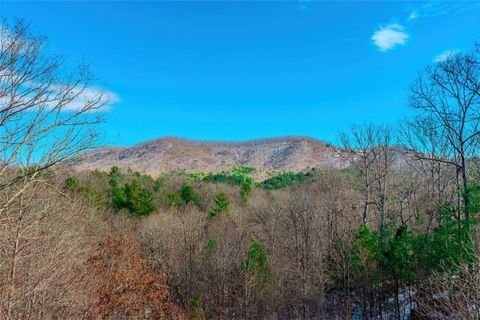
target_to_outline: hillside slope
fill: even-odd
[[[129,147],[108,147],[96,149],[84,154],[76,160],[75,168],[82,170],[89,170],[94,169],[107,170],[114,165],[154,175],[164,172],[180,170],[210,172],[216,172],[229,169],[235,166],[244,165],[256,168],[260,171],[279,170],[301,171],[309,167],[322,167],[343,168],[349,165],[340,155],[338,149],[316,139],[303,137],[290,137],[254,140],[242,142],[210,142],[189,140],[171,137],[166,137]]]

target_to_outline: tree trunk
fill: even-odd
[[[461,159],[461,171],[463,183],[463,199],[465,215],[465,219],[467,219],[468,221],[470,214],[469,216],[468,208],[470,203],[468,185],[467,169],[466,167],[465,158],[462,154]]]
[[[368,173],[366,173],[364,178],[365,180],[365,184],[364,199],[365,203],[364,201],[363,221],[363,224],[366,225],[368,221],[368,217],[369,201],[370,203],[369,196],[369,192],[370,186],[369,184]]]
[[[16,271],[18,258],[19,244],[19,230],[17,229],[15,233],[14,246],[13,244],[12,258],[10,272],[10,288],[8,293],[7,302],[7,319],[13,319],[13,304],[14,306],[13,297],[15,289],[16,273]]]

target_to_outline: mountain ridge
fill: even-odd
[[[75,159],[74,168],[80,170],[108,170],[114,165],[124,169],[128,168],[155,176],[163,172],[169,172],[181,170],[188,171],[217,172],[230,169],[235,166],[244,165],[253,167],[262,172],[274,170],[293,171],[300,171],[314,167],[344,168],[348,166],[348,162],[342,158],[340,149],[316,138],[301,136],[292,136],[276,137],[238,141],[222,141],[196,140],[171,136],[167,136],[139,143],[129,147],[121,146],[106,146],[88,151]]]

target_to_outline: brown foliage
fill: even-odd
[[[185,315],[170,300],[169,292],[166,282],[166,277],[164,273],[154,273],[142,257],[138,246],[132,234],[127,234],[121,237],[110,234],[99,244],[97,252],[88,260],[95,278],[100,281],[97,291],[97,298],[92,309],[92,315],[104,319],[134,318],[153,319],[182,319]]]
[[[90,286],[89,275],[84,265],[105,230],[105,224],[96,212],[87,207],[80,201],[60,195],[55,191],[40,184],[31,186],[28,192],[21,195],[9,208],[0,214],[0,319],[23,319],[27,318],[50,319],[55,317],[72,318],[82,318],[90,303]]]

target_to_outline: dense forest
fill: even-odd
[[[271,172],[267,179],[256,180],[256,168],[240,166],[221,172],[160,172],[155,176],[113,166],[110,171],[74,171],[64,161],[100,144],[97,135],[108,96],[90,91],[93,79],[84,66],[67,73],[60,58],[46,54],[44,39],[31,33],[26,23],[18,21],[13,24],[2,23],[0,35],[0,319],[348,319],[480,319],[480,260],[478,222],[480,207],[480,164],[478,160],[480,136],[480,47],[475,44],[470,52],[458,53],[425,68],[406,93],[414,114],[397,126],[370,125],[354,126],[339,137],[338,151],[351,165],[346,169],[311,168],[302,172]]]

